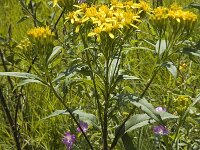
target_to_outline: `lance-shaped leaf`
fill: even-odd
[[[159,54],[160,57],[164,52],[166,50],[167,46],[166,40],[158,40],[155,47],[156,49],[156,53]]]
[[[136,107],[140,108],[149,116],[161,124],[165,124],[164,123],[161,117],[157,111],[156,113],[154,106],[145,99],[144,98],[138,101],[132,101],[130,102],[136,106]]]
[[[89,123],[87,124],[92,124],[94,126],[99,129],[99,126],[98,125],[96,116],[90,113],[87,113],[81,110],[72,110],[72,113],[78,115],[79,119],[83,121]],[[48,116],[42,119],[47,119],[53,117],[55,117],[59,115],[69,115],[69,111],[68,113],[67,110],[57,110],[55,111],[51,114]]]
[[[200,50],[199,49],[189,48],[191,47],[186,47],[182,49],[181,52],[188,55],[192,55],[195,56],[200,57]]]
[[[98,123],[97,125],[97,120],[96,116],[90,113],[83,112],[82,110],[75,110],[73,113],[78,115],[80,120],[81,120],[90,124],[91,124],[97,128],[99,128]]]
[[[144,98],[143,98],[139,100],[140,99],[136,96],[132,94],[120,94],[116,96],[116,99],[120,100],[124,100],[131,103],[142,110],[149,116],[161,124],[165,124],[164,123],[158,112],[156,112],[154,106],[150,103]]]
[[[120,136],[123,136],[126,132],[130,132],[141,127],[143,127],[150,124],[151,123],[157,122],[148,115],[146,114],[136,114],[126,121],[126,123],[125,123],[120,131]],[[173,115],[167,112],[159,112],[160,116],[161,116],[162,120],[169,119],[176,119],[179,117],[174,115]],[[117,133],[119,129],[119,127],[117,127],[116,132]]]
[[[127,134],[129,133],[125,133],[122,137],[122,139],[121,137],[125,150],[137,150],[132,141],[133,139]]]
[[[53,117],[63,114],[66,114],[64,115],[69,114],[67,111],[68,110],[57,110],[55,111],[51,114],[48,116],[44,118],[43,119],[43,120]]]
[[[5,76],[16,77],[30,79],[35,79],[41,81],[43,80],[36,75],[28,73],[20,72],[0,72],[0,76]]]
[[[55,46],[53,49],[53,50],[47,61],[47,64],[49,64],[52,60],[55,56],[56,58],[56,56],[60,51],[61,53],[62,47],[60,46]]]
[[[54,78],[52,82],[55,82],[59,80],[64,77],[70,78],[74,76],[77,72],[81,70],[82,66],[83,67],[85,66],[82,64],[76,64],[72,66],[63,72],[59,74],[58,75],[55,79]]]
[[[199,10],[200,12],[200,3],[195,3],[194,2],[190,3],[187,7],[186,5],[186,8],[195,8]]]
[[[173,76],[175,79],[177,76],[177,69],[175,65],[171,62],[166,62],[162,64],[162,66],[167,68],[167,69]]]
[[[190,104],[188,108],[187,108],[182,117],[182,121],[183,119],[184,121],[187,116],[191,108],[195,105],[200,101],[200,93],[195,99],[192,104]]]
[[[24,79],[26,80],[22,80],[22,81],[18,83],[16,87],[22,86],[30,83],[37,83],[45,85],[45,84],[38,80],[32,79]]]

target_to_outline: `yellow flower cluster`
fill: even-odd
[[[187,64],[185,63],[181,63],[179,66],[180,71],[181,70],[185,70],[187,68]]]
[[[34,28],[32,29],[27,32],[28,36],[32,38],[37,40],[44,39],[48,39],[53,37],[54,35],[53,31],[52,33],[49,27],[36,27],[38,28]]]
[[[182,95],[178,96],[174,103],[175,108],[178,114],[180,114],[185,111],[192,102],[190,97],[186,95]]]
[[[26,50],[31,46],[31,43],[28,38],[26,38],[20,42],[21,43],[17,45],[17,47],[23,50],[23,49]]]
[[[65,19],[76,26],[76,32],[79,32],[81,26],[83,26],[87,24],[90,24],[91,29],[88,35],[89,36],[97,36],[97,40],[100,41],[101,36],[102,32],[108,34],[111,39],[115,38],[115,36],[114,31],[120,31],[121,33],[123,28],[138,28],[137,26],[140,21],[140,13],[149,10],[149,6],[144,2],[140,2],[139,4],[133,3],[132,1],[120,2],[117,0],[113,0],[109,6],[104,4],[91,6],[88,7],[87,4],[84,3],[80,5],[76,5],[74,6],[78,9],[76,11],[70,12]]]
[[[175,4],[174,4],[170,6],[170,8],[161,7],[157,7],[153,12],[153,15],[151,15],[150,19],[153,25],[158,28],[164,28],[168,25],[174,30],[186,29],[184,30],[189,31],[190,31],[196,22],[197,20],[197,15],[192,12],[188,11],[184,11],[181,7]]]
[[[182,8],[174,4],[175,5],[173,5],[169,8],[161,7],[157,7],[153,12],[153,16],[151,16],[151,19],[154,20],[158,20],[170,18],[170,19],[175,20],[179,23],[182,21],[189,21],[193,22],[197,21],[197,15],[192,12],[188,11],[186,11],[182,10]]]

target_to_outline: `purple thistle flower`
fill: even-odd
[[[79,124],[81,127],[84,133],[85,132],[86,132],[88,128],[88,124],[82,121],[80,121]],[[80,134],[81,130],[78,126],[77,131],[78,132],[79,132]]]
[[[168,135],[169,133],[169,132],[165,126],[161,125],[157,126],[154,126],[153,128],[153,132],[158,135]]]
[[[158,107],[157,107],[154,109],[158,112],[166,112],[166,108],[164,108],[160,106]]]
[[[75,143],[76,138],[75,135],[70,133],[71,132],[66,132],[65,135],[62,140],[63,144],[65,144],[68,150],[72,150],[70,149],[72,148],[74,143]]]

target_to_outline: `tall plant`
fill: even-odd
[[[85,1],[79,1],[79,5],[72,5],[66,1],[54,1],[53,6],[60,4],[63,8],[62,16],[66,12],[65,21],[65,27],[66,31],[65,40],[62,46],[58,45],[55,47],[56,25],[51,30],[49,26],[39,27],[35,27],[27,32],[27,38],[18,45],[20,49],[25,50],[24,57],[26,58],[35,57],[35,62],[32,69],[34,74],[18,72],[1,72],[0,76],[12,76],[26,79],[21,82],[16,86],[21,86],[30,83],[39,83],[51,89],[54,94],[65,109],[60,111],[56,111],[46,118],[68,113],[71,117],[84,137],[90,149],[94,149],[94,145],[91,142],[89,137],[86,132],[87,128],[86,122],[100,129],[102,145],[98,146],[102,149],[106,150],[115,148],[119,139],[126,135],[126,133],[149,124],[149,122],[157,122],[161,125],[155,131],[161,130],[163,134],[167,134],[166,129],[166,123],[162,120],[178,117],[164,111],[156,111],[152,104],[147,101],[144,96],[161,68],[166,67],[176,78],[176,67],[168,60],[176,51],[175,47],[191,33],[197,19],[196,15],[188,11],[184,11],[179,7],[174,5],[169,8],[159,7],[152,11],[147,3],[143,2],[137,3],[130,1],[121,2],[121,1],[114,0],[110,3],[90,5],[92,4],[82,3]],[[138,80],[140,78],[122,73],[122,64],[124,55],[124,49],[129,42],[133,39],[144,19],[147,20],[150,18],[150,22],[157,35],[158,41],[155,46],[156,56],[156,65],[149,80],[141,94],[123,93],[119,88],[121,83],[126,83],[126,81]],[[92,100],[94,104],[96,116],[84,110],[72,109],[66,102],[66,87],[73,81],[78,87],[80,83],[90,89],[93,96]],[[120,110],[118,103],[122,103],[127,104],[127,102],[132,104],[129,114],[123,119],[114,120],[112,116]],[[62,58],[65,60],[67,48],[71,48],[75,51],[70,52],[80,58],[75,58],[65,71],[60,69],[59,63],[62,65]],[[66,144],[68,149],[72,148],[75,141],[75,136],[68,131],[62,141]],[[135,107],[142,110],[145,114],[136,114]]]

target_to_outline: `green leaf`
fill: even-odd
[[[20,18],[21,19],[17,21],[17,24],[22,22],[28,19],[30,17],[28,16],[24,16]]]
[[[156,49],[156,53],[160,55],[161,56],[164,52],[166,49],[167,45],[166,40],[158,40],[155,47]]]
[[[129,133],[125,133],[122,137],[122,140],[125,150],[137,150],[134,145],[132,141],[133,139],[127,134]]]
[[[112,76],[115,76],[116,72],[119,68],[120,60],[120,58],[116,57],[112,60],[110,61],[112,61],[109,68],[109,78],[110,80],[114,77]]]
[[[69,114],[67,111],[68,110],[57,110],[55,111],[51,114],[48,116],[44,118],[42,118],[43,120],[53,117],[63,114],[66,114],[64,115]]]
[[[126,132],[130,132],[141,127],[143,127],[150,124],[151,123],[157,122],[153,119],[151,119],[151,117],[149,115],[145,114],[137,114],[133,116],[127,120],[125,124],[122,128],[121,133],[120,131],[120,136],[124,135]],[[159,112],[160,116],[161,116],[162,120],[171,119],[176,119],[179,117],[174,115],[173,115],[167,112]],[[119,127],[117,127],[116,132],[116,134],[119,129]]]
[[[194,103],[190,104],[191,105],[187,108],[182,117],[182,120],[185,120],[187,116],[190,111],[191,108],[200,101],[200,93],[193,102]]]
[[[61,53],[62,47],[60,46],[55,46],[53,49],[53,50],[47,61],[47,64],[49,64],[52,60],[55,56],[56,58],[56,56],[60,51]]]
[[[55,82],[59,80],[64,77],[70,78],[74,76],[75,75],[77,71],[81,70],[81,67],[84,65],[82,64],[77,64],[73,65],[73,66],[69,68],[65,71],[59,74],[52,82]]]
[[[97,124],[97,120],[96,116],[90,113],[83,112],[82,110],[76,110],[74,111],[73,112],[73,113],[78,115],[80,120],[81,120],[88,123],[89,124],[91,124],[96,127],[99,128]]]
[[[133,76],[126,75],[122,75],[123,80],[136,80],[140,79],[140,78]]]
[[[72,113],[78,115],[80,120],[81,120],[88,123],[89,124],[91,124],[97,128],[100,129],[98,125],[96,116],[90,113],[83,112],[82,110],[72,110]],[[42,119],[44,120],[49,118],[58,116],[59,115],[68,115],[70,114],[66,111],[68,110],[57,110],[55,111],[51,114],[48,116]]]
[[[42,81],[41,78],[40,78],[37,76],[33,74],[21,72],[0,72],[0,76],[5,76],[16,77],[23,78],[32,79],[36,79],[40,81]]]
[[[139,80],[140,78],[134,76],[124,75],[118,75],[116,82],[117,83],[124,80]]]
[[[167,69],[173,76],[175,79],[177,76],[177,69],[175,65],[171,62],[166,62],[162,64],[162,66],[167,68]]]
[[[143,98],[144,99],[142,99],[138,101],[131,101],[131,103],[135,105],[137,107],[141,109],[149,116],[158,122],[158,123],[163,124],[164,124],[164,123],[161,117],[155,110],[155,109],[152,104],[147,101],[147,100]]]
[[[190,8],[195,8],[199,10],[200,10],[200,4],[196,3],[192,2],[194,3],[191,3],[187,6]]]
[[[189,48],[191,47],[186,47],[184,48],[183,48],[181,52],[188,55],[192,55],[195,56],[200,57],[200,50],[199,49]]]
[[[139,98],[132,94],[119,94],[116,98],[119,100],[124,100],[129,102],[142,110],[149,116],[153,119],[157,121],[158,123],[163,124],[164,124],[164,123],[159,113],[155,111],[155,110],[154,106],[150,103],[144,98],[143,98],[139,100]]]
[[[44,85],[41,81],[33,79],[27,79],[23,80],[17,84],[17,87],[25,85],[31,83],[39,83]]]

